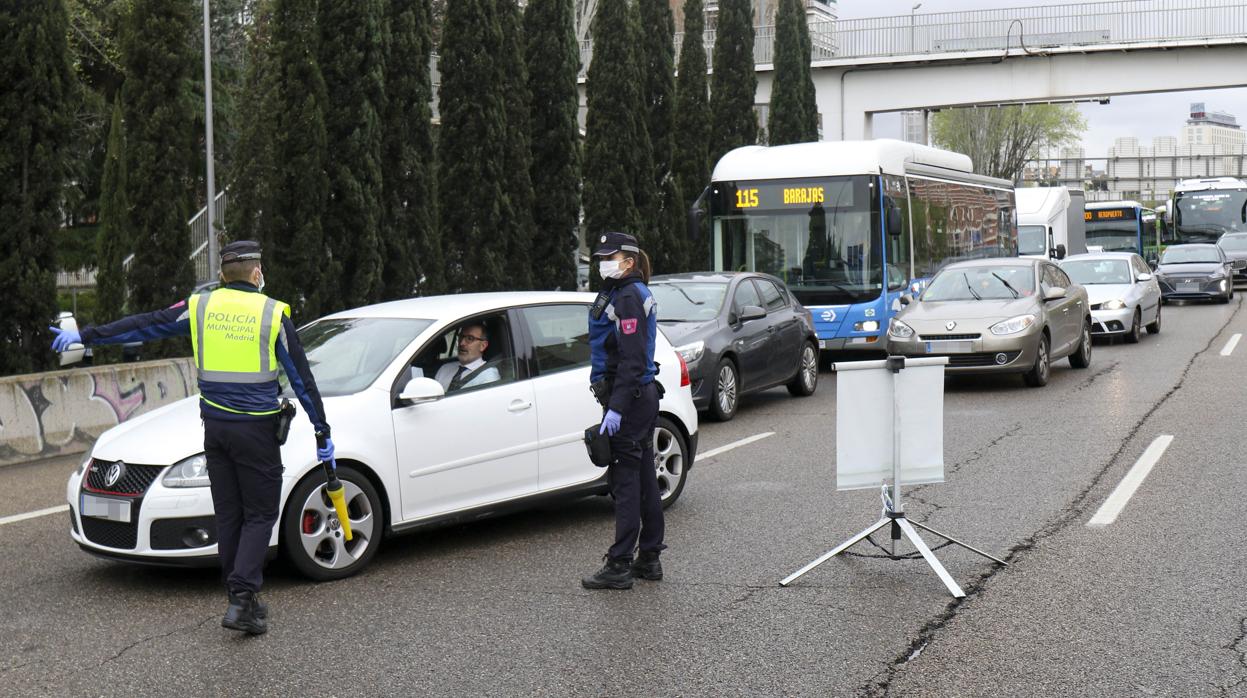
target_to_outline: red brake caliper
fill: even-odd
[[[316,518],[315,512],[304,512],[302,523],[302,529],[304,534],[310,534],[315,531]]]

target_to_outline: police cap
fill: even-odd
[[[261,248],[259,243],[254,241],[243,240],[229,243],[222,248],[220,254],[220,260],[222,264],[252,260],[259,260],[261,257]]]
[[[608,232],[599,236],[597,249],[593,252],[593,256],[608,256],[620,251],[636,253],[640,251],[636,238],[629,234],[621,232]]]

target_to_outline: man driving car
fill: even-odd
[[[475,387],[500,380],[500,374],[497,368],[484,360],[483,355],[488,348],[489,342],[486,328],[481,324],[468,324],[460,327],[457,342],[457,361],[447,362],[438,369],[435,378],[448,393],[471,387]]]

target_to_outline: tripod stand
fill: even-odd
[[[846,550],[882,528],[890,525],[893,544],[900,539],[902,533],[914,546],[955,598],[963,598],[965,593],[943,566],[916,530],[915,526],[1002,565],[1009,564],[1002,560],[918,522],[909,520],[905,515],[901,501],[901,439],[900,414],[896,386],[897,375],[905,366],[905,357],[889,357],[885,362],[878,362],[882,367],[886,367],[893,375],[892,385],[893,395],[892,423],[893,427],[891,497],[887,496],[887,489],[885,486],[883,514],[877,522],[782,580],[780,585],[785,587],[811,570]],[[921,365],[933,360],[919,359]]]

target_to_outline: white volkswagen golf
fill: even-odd
[[[305,415],[297,416],[282,454],[284,467],[281,516],[270,542],[270,554],[281,550],[299,570],[318,581],[346,577],[365,567],[386,536],[440,524],[473,519],[555,499],[606,493],[605,470],[591,465],[581,440],[585,428],[600,421],[601,411],[588,389],[590,353],[586,317],[594,295],[581,293],[529,292],[428,297],[380,304],[329,315],[298,331],[321,393],[336,447],[338,473],[345,485],[353,540],[346,541],[324,489],[324,473],[316,459],[313,431]],[[191,397],[110,429],[100,437],[67,484],[72,539],[88,552],[116,560],[175,565],[215,564],[216,538],[197,397]],[[664,506],[679,498],[697,449],[697,419],[684,362],[660,333],[655,352],[665,393],[655,436],[656,467]],[[488,337],[484,368],[447,393],[435,377],[445,364],[457,363],[458,334],[470,327]]]

